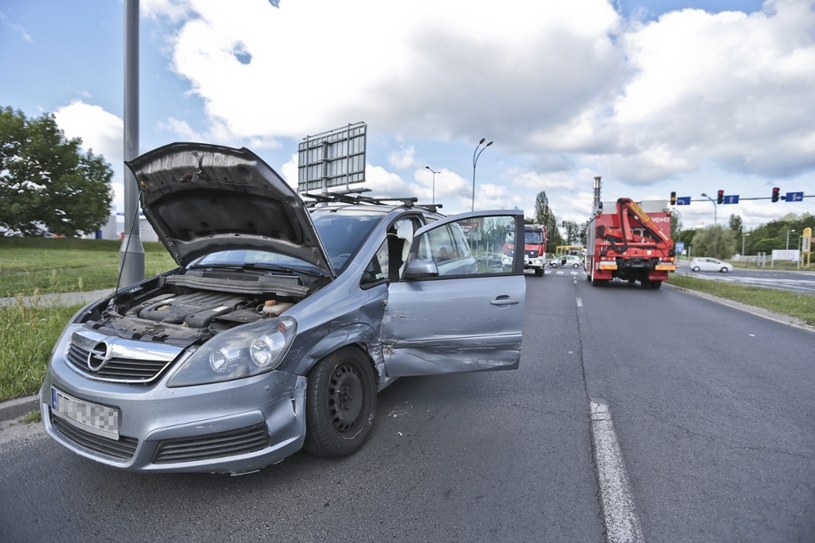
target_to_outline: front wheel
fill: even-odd
[[[307,390],[307,432],[304,448],[313,455],[332,457],[349,455],[357,451],[365,442],[373,427],[376,405],[376,386],[374,373],[368,358],[356,347],[345,347],[323,359],[309,372]]]
[[[721,273],[727,273],[729,271],[728,268],[724,267],[723,266],[720,270]]]
[[[700,267],[699,266],[695,266],[690,269],[694,272],[698,272],[700,271]]]
[[[544,270],[541,266],[541,268],[535,268],[534,271],[536,277],[542,277],[544,274]]]

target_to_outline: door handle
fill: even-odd
[[[511,298],[507,295],[501,295],[490,301],[491,306],[492,305],[501,307],[519,304],[520,300],[517,298]]]

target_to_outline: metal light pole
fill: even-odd
[[[714,206],[714,226],[715,230],[714,231],[714,247],[713,245],[714,253],[712,256],[716,257],[717,253],[717,248],[718,234],[717,227],[717,201],[710,197],[706,193],[702,193],[701,196],[708,199]]]
[[[124,160],[127,161],[137,157],[139,149],[139,95],[138,90],[139,84],[138,71],[139,55],[139,0],[125,0],[125,63],[124,86]],[[139,191],[135,177],[129,169],[124,167],[125,209],[125,233],[120,250],[120,280],[121,286],[144,280],[145,259],[144,250],[140,236],[139,219]]]
[[[741,254],[743,258],[745,255],[745,238],[751,234],[747,233],[744,233],[743,231],[742,238],[742,250]]]
[[[476,181],[476,167],[478,159],[483,151],[488,147],[493,144],[493,141],[489,141],[482,149],[481,145],[485,142],[486,138],[481,138],[473,153],[473,165],[472,188],[471,211],[474,211],[475,179]]]
[[[791,232],[795,232],[795,230],[789,229],[788,229],[786,239],[786,250],[789,250],[789,244],[790,234]]]
[[[426,170],[427,169],[432,172],[433,175],[432,180],[433,178],[432,185],[432,204],[436,205],[435,204],[435,175],[442,172],[436,171],[429,166],[426,166]]]

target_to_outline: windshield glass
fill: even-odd
[[[352,255],[355,254],[374,227],[385,215],[380,211],[357,210],[342,212],[333,211],[326,208],[319,208],[312,213],[312,218],[328,257],[335,271],[339,274],[344,270]]]
[[[525,244],[538,244],[542,243],[542,237],[540,231],[525,231]]]
[[[216,252],[207,255],[190,264],[188,268],[216,266],[226,266],[249,267],[267,268],[271,270],[286,270],[325,274],[318,267],[299,259],[277,253],[259,250],[237,249]]]

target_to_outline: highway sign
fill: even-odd
[[[690,205],[691,200],[690,196],[686,197],[677,197],[676,200],[676,205]]]
[[[739,202],[739,195],[725,195],[723,198],[723,204],[738,204]]]
[[[785,201],[790,202],[799,202],[803,200],[804,196],[804,192],[788,192],[785,196]]]

